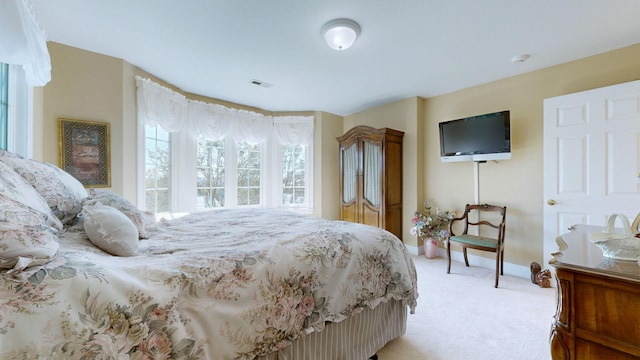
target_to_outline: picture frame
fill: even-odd
[[[59,132],[59,159],[60,167],[80,181],[86,188],[111,187],[110,154],[110,123],[104,122],[78,120],[58,118]]]

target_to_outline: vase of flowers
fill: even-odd
[[[437,254],[438,242],[443,240],[449,236],[447,226],[449,221],[454,215],[452,212],[439,209],[440,208],[433,208],[429,205],[425,204],[423,211],[416,211],[412,219],[413,226],[410,231],[412,235],[418,236],[424,240],[424,250],[426,258],[435,258]]]

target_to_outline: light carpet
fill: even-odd
[[[407,332],[404,336],[389,343],[377,353],[379,360],[411,359],[446,360],[518,359],[529,360],[541,360],[550,359],[549,332],[556,306],[556,288],[541,288],[528,279],[506,275],[500,277],[499,288],[494,288],[495,270],[474,266],[467,268],[462,262],[452,262],[451,274],[446,274],[447,260],[443,258],[428,259],[422,256],[412,256],[417,269],[419,298],[415,314],[408,314]]]

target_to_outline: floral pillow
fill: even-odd
[[[58,167],[51,164],[40,162],[35,160],[11,157],[0,157],[1,161],[12,167],[14,171],[21,175],[27,182],[31,184],[46,202],[53,213],[65,225],[69,224],[80,213],[82,200],[88,195],[83,185],[71,175]]]
[[[46,220],[48,225],[52,227],[58,232],[62,230],[63,226],[59,219],[55,217],[48,205],[36,190],[23,178],[9,166],[0,161],[0,193],[13,200],[20,202],[29,207],[42,213]]]
[[[0,269],[13,269],[9,272],[17,273],[30,266],[44,264],[53,258],[57,252],[59,247],[57,232],[47,224],[46,215],[9,197],[4,194],[0,194]]]
[[[84,200],[82,206],[93,205],[100,203],[115,208],[120,211],[130,219],[138,230],[139,238],[143,239],[147,237],[145,230],[145,215],[133,204],[118,194],[108,190],[90,189],[89,194],[90,193],[89,197]]]
[[[118,209],[104,205],[98,202],[93,205],[87,205],[83,206],[82,214],[84,219],[84,229],[89,239],[95,246],[112,255],[119,256],[135,256],[138,252],[138,231],[130,219]]]

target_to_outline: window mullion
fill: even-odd
[[[8,150],[8,135],[9,113],[9,103],[10,99],[9,94],[9,65],[4,63],[0,63],[0,149]]]
[[[305,175],[305,193],[306,205],[309,209],[313,207],[313,195],[312,191],[313,187],[313,177],[312,146],[310,145],[306,145],[305,158],[305,169],[304,167]]]
[[[178,182],[179,174],[178,170],[175,165],[180,161],[179,147],[177,143],[178,133],[171,133],[170,136],[171,145],[170,150],[170,171],[169,169],[170,177],[170,185],[169,189],[170,205],[171,208],[170,211],[175,211],[175,209],[178,209],[178,196],[179,180]]]

